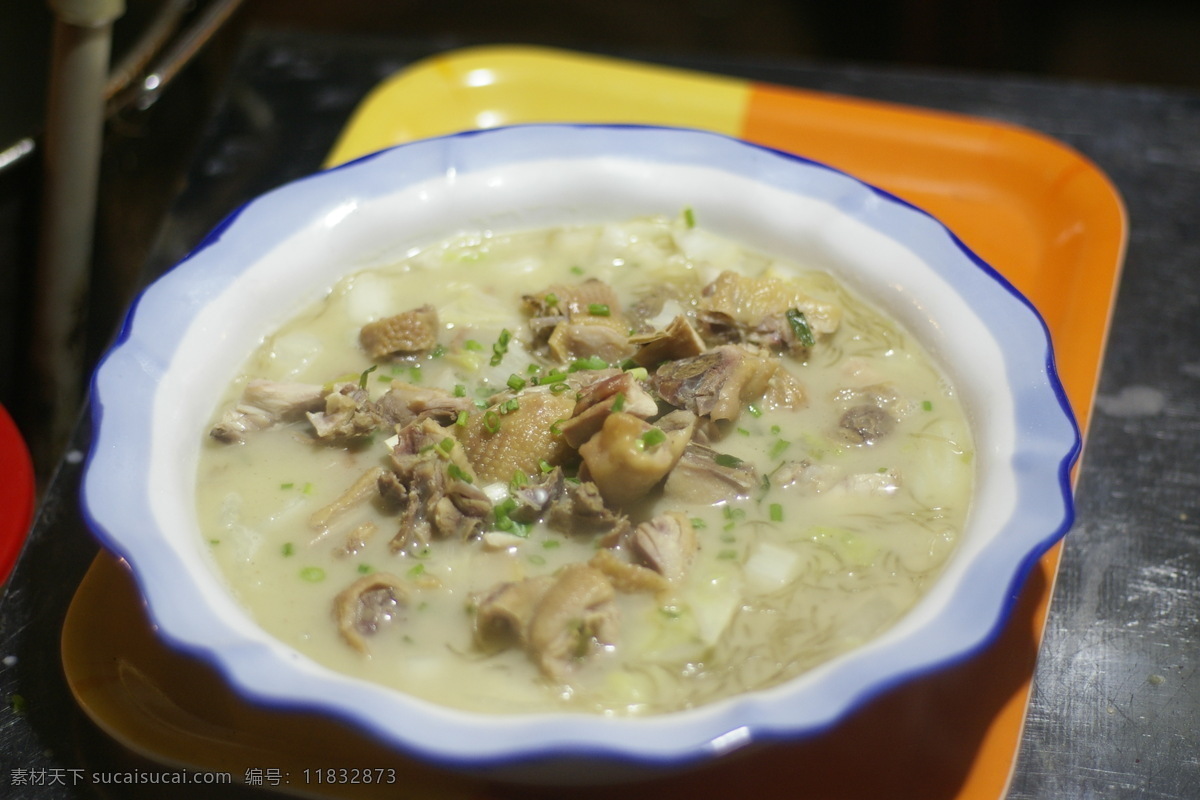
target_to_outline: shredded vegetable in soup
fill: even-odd
[[[445,705],[483,712],[582,711],[622,716],[679,710],[785,681],[878,635],[905,614],[936,579],[965,523],[973,484],[972,444],[965,414],[950,384],[910,334],[830,276],[745,250],[696,226],[690,210],[676,219],[655,217],[611,225],[467,236],[424,249],[396,264],[352,273],[260,345],[218,409],[201,456],[197,489],[201,528],[232,591],[264,629],[323,665]]]

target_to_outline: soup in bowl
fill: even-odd
[[[538,770],[581,759],[662,767],[688,762],[766,737],[819,731],[886,686],[967,654],[990,639],[1009,609],[1013,585],[1070,524],[1068,473],[1079,439],[1054,373],[1046,329],[1029,304],[931,217],[842,173],[801,159],[704,132],[638,127],[529,125],[408,144],[284,187],[241,208],[188,259],[146,290],[95,378],[97,433],[85,480],[84,503],[103,542],[128,560],[164,637],[213,661],[250,701],[316,709],[355,724],[410,753],[473,768]]]

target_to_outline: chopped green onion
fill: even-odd
[[[557,305],[559,301],[557,296],[553,293],[549,293],[544,297],[544,301],[547,307],[552,307]]]
[[[499,431],[501,426],[500,415],[494,410],[490,409],[485,412],[483,419],[484,428],[490,433],[495,433]]]
[[[476,340],[472,339],[468,339],[463,344],[463,349],[470,351],[483,351],[484,348],[482,344]]]
[[[469,412],[465,410],[460,410],[457,414],[455,421],[455,425],[459,427],[466,427],[469,417]]]
[[[530,363],[527,368],[527,373],[531,375],[535,375],[540,369],[539,365],[535,363]]]
[[[365,389],[367,384],[368,376],[378,368],[378,365],[372,365],[366,369],[360,374],[358,384],[360,389]]]
[[[456,384],[453,392],[455,397],[465,397],[467,393],[465,385],[461,384]]]
[[[391,375],[381,374],[377,377],[377,382],[386,383],[390,382],[395,378]]]
[[[433,348],[430,353],[431,358],[439,358],[444,356],[446,352],[446,348],[442,344],[438,343]]]
[[[761,408],[752,404],[747,406],[747,410],[753,417],[758,418],[762,416],[764,412]]]
[[[783,522],[783,508],[781,504],[777,503],[772,503],[769,507],[769,516],[771,521],[776,522]]]
[[[552,384],[560,382],[566,379],[567,373],[558,368],[553,368],[542,380],[542,382]]]
[[[529,478],[527,474],[520,470],[515,470],[510,483],[513,488],[521,488],[529,485]]]
[[[738,427],[734,430],[740,435],[745,436],[750,436],[750,431],[744,428]]]
[[[509,515],[511,511],[517,508],[518,502],[510,496],[492,509],[496,528],[520,537],[527,537],[529,533],[529,526],[511,519]]]
[[[690,207],[685,207],[683,210],[683,215],[685,226],[689,229],[695,228],[696,222],[694,210]]]
[[[453,450],[455,443],[455,439],[452,437],[445,437],[439,444],[440,449],[444,452],[448,453]]]
[[[314,487],[311,482],[307,482],[302,489],[302,493],[306,495],[310,495],[314,492]]]
[[[549,539],[542,542],[542,547],[545,549],[553,549],[557,548],[561,545],[560,541],[553,539]]]
[[[447,472],[451,477],[468,484],[474,483],[471,476],[455,463],[449,463],[447,466]]]
[[[514,392],[521,391],[527,385],[527,381],[514,373],[509,376],[509,377],[506,383],[509,388]]]
[[[519,409],[519,401],[515,398],[511,398],[500,405],[499,409],[501,413],[506,414],[511,413]]]
[[[624,393],[618,392],[615,396],[611,409],[614,413],[622,411],[625,405],[625,397]]]
[[[528,556],[528,561],[533,564],[539,566],[544,565],[547,561],[541,556],[536,554],[532,554]]]
[[[542,473],[548,473],[552,472],[554,468],[549,462],[544,459],[540,459],[538,463],[539,464],[539,468]]]
[[[285,490],[289,490],[294,488],[294,483],[290,482],[280,484],[280,489]]]
[[[689,519],[694,529],[704,529],[708,526],[704,519],[697,517]]]
[[[572,274],[577,275],[581,275],[585,272],[583,268],[576,265],[577,266],[572,266],[569,270]]]
[[[595,303],[588,304],[588,313],[593,316],[610,316],[611,312],[610,308],[607,304]]]
[[[282,545],[281,552],[283,556],[288,557],[292,556],[295,552],[293,543],[287,542]]]
[[[932,401],[928,400],[924,400],[921,405],[923,410],[927,412],[932,411],[933,407]]]
[[[493,352],[490,362],[491,366],[496,366],[500,364],[508,350],[508,346],[511,340],[512,333],[507,329],[503,329],[500,334],[496,343],[494,343],[492,348]]]
[[[644,433],[639,437],[639,441],[643,449],[652,447],[665,442],[667,437],[664,431],[656,427]]]
[[[552,423],[549,427],[549,432],[554,436],[561,436],[562,434],[561,424],[566,421],[563,419],[559,419]]]
[[[648,378],[648,370],[644,367],[635,367],[626,371],[634,380],[643,381]]]
[[[569,389],[568,384],[560,381],[550,385],[549,389],[551,393],[557,395]]]
[[[314,566],[311,566],[301,569],[299,575],[302,580],[311,583],[317,583],[322,581],[326,577],[326,573],[322,568]]]
[[[797,309],[792,308],[786,312],[786,317],[797,340],[805,347],[812,348],[815,344],[815,338],[804,313]]]
[[[411,577],[417,577],[425,572],[425,565],[422,563],[418,563],[412,567],[407,571],[407,575]]]
[[[781,431],[781,427],[778,425],[771,425],[770,432],[774,435],[779,435]]]
[[[779,456],[789,447],[791,443],[785,440],[779,439],[773,443],[769,451],[769,456],[773,459]]]
[[[359,565],[356,570],[359,574],[370,574],[374,569],[368,564],[363,563]]]
[[[586,358],[573,360],[569,367],[569,372],[575,372],[581,370],[599,370],[609,368],[609,363],[599,356],[595,355]]]
[[[730,454],[721,453],[715,456],[714,461],[719,466],[730,468],[735,468],[739,466],[743,463],[742,459],[736,457]]]

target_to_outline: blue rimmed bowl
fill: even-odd
[[[969,656],[991,642],[1012,610],[1016,590],[1042,553],[1065,533],[1073,517],[1068,473],[1079,449],[1079,435],[1055,372],[1047,329],[1030,303],[935,219],[888,194],[824,165],[718,135],[690,130],[632,126],[533,125],[466,133],[403,145],[284,186],[237,209],[192,254],[142,293],[93,379],[94,438],[82,487],[85,513],[102,544],[129,562],[161,637],[218,668],[249,703],[315,711],[352,724],[405,753],[453,767],[526,780],[610,780],[688,765],[761,741],[818,733],[890,686]],[[204,544],[196,519],[195,479],[205,425],[228,383],[256,344],[355,266],[401,256],[411,248],[473,229],[508,230],[676,213],[685,206],[696,209],[705,227],[759,250],[821,264],[900,320],[930,350],[954,382],[970,416],[976,448],[976,490],[967,527],[940,579],[910,613],[878,638],[782,685],[678,713],[619,719],[570,714],[490,716],[443,708],[321,667],[262,631],[227,590]]]

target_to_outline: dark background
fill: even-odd
[[[743,0],[606,0],[602,2],[462,0],[249,0],[152,108],[121,113],[108,125],[102,169],[88,334],[89,362],[105,347],[136,286],[172,198],[180,191],[194,144],[218,97],[241,36],[250,28],[293,29],[388,38],[404,43],[406,52],[431,52],[482,43],[541,44],[636,58],[713,59],[715,63],[777,63],[789,61],[883,65],[962,73],[984,73],[1200,89],[1200,3],[1165,0],[982,0],[955,2],[948,0]],[[0,171],[0,398],[36,448],[41,414],[28,403],[29,302],[34,276],[41,162],[35,155]],[[0,0],[0,152],[19,138],[39,133],[50,50],[51,14],[42,0]],[[114,59],[135,40],[160,4],[149,0],[127,0],[128,8],[115,27]],[[55,453],[40,453],[39,467],[43,480]]]

